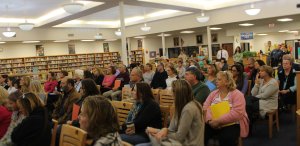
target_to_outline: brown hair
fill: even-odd
[[[25,93],[29,92],[29,88],[31,80],[30,77],[26,76],[24,76],[22,77],[23,81],[23,85],[21,85],[21,90],[24,94]]]
[[[9,95],[7,91],[4,87],[0,86],[0,105],[4,105],[6,102],[6,100],[8,96]]]
[[[136,83],[135,87],[137,90],[136,89],[137,93],[136,91],[137,95],[137,99],[141,99],[143,103],[144,102],[151,100],[154,100],[154,98],[150,85],[144,82],[139,82],[137,83]]]
[[[21,98],[17,100],[18,105],[22,106],[23,107],[27,114],[29,114],[35,109],[39,107],[43,107],[44,106],[40,99],[37,96],[37,95],[31,92],[27,93],[25,93]]]
[[[152,64],[148,63],[145,65],[147,66],[151,69],[149,70],[152,70]]]
[[[273,68],[267,65],[264,65],[259,68],[260,70],[261,71],[265,71],[268,75],[268,76],[272,77],[273,75]]]
[[[98,96],[90,96],[85,99],[82,106],[87,115],[89,124],[88,123],[87,132],[93,139],[98,139],[108,134],[108,133],[112,133],[117,132],[119,128],[117,115],[116,111],[109,100],[101,95],[96,95]]]
[[[170,65],[166,68],[170,68],[170,69],[176,76],[178,73],[176,69],[173,65]]]

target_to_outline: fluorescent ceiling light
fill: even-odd
[[[277,31],[280,32],[288,32],[290,30],[279,30],[281,31]]]
[[[157,17],[167,15],[173,14],[178,12],[180,11],[174,10],[161,10],[163,11],[159,11],[152,13],[148,14],[147,17]]]
[[[52,41],[57,43],[64,42],[69,42],[69,40],[54,40],[56,41]]]
[[[147,26],[145,22],[144,26],[141,27],[141,30],[145,32],[146,32],[150,31],[151,27]]]
[[[222,28],[215,27],[211,27],[210,30],[221,30]]]
[[[125,18],[124,22],[125,20],[125,23],[130,23],[142,20],[145,18],[142,16],[134,16],[136,17]]]
[[[269,34],[260,33],[262,34],[255,34],[261,36],[265,36]]]
[[[86,24],[99,25],[116,25],[116,22],[114,21],[89,21],[87,22],[86,23]]]
[[[80,40],[83,42],[92,42],[96,40],[94,40]]]
[[[70,2],[72,3],[65,4],[64,3],[63,8],[67,13],[74,14],[80,12],[84,6],[84,4],[76,2]]]
[[[239,24],[239,26],[253,26],[255,24],[247,23],[242,23],[244,24]]]
[[[205,15],[202,11],[201,16],[199,16],[196,18],[198,22],[203,23],[207,22],[208,20],[209,22],[210,17],[209,16],[205,16]]]
[[[33,29],[34,25],[33,23],[28,23],[26,20],[25,23],[23,23],[19,24],[19,27],[21,30],[28,31]]]
[[[7,42],[0,42],[0,44],[5,44]]]
[[[141,39],[146,38],[146,36],[137,36],[133,38]]]
[[[292,20],[294,19],[288,18],[280,18],[282,19],[277,19],[277,21],[284,22],[294,21]]]
[[[254,4],[251,4],[250,9],[247,9],[245,10],[246,14],[251,15],[249,16],[254,16],[260,13],[261,9],[255,8],[254,9]]]
[[[171,34],[164,34],[165,37],[171,36]],[[162,37],[162,34],[160,34],[156,36]]]
[[[288,31],[288,33],[298,33],[298,31]]]
[[[7,31],[2,32],[3,35],[8,38],[14,37],[16,34],[16,32],[12,31],[11,30],[8,26]]]
[[[42,16],[37,19],[38,22],[41,22],[47,20],[51,18],[56,17],[65,13],[64,9],[60,8],[58,9],[56,9],[50,12],[45,15]]]
[[[39,43],[41,41],[24,41],[21,43]]]
[[[105,39],[107,40],[103,40],[106,42],[116,41],[118,39]]]
[[[187,34],[194,33],[196,31],[182,31],[179,33]]]

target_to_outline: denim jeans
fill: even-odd
[[[122,140],[127,142],[133,145],[144,143],[150,142],[149,141],[149,139],[144,137],[144,136],[136,134],[130,135],[126,134],[122,134],[120,135]]]

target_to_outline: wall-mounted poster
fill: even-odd
[[[241,36],[241,40],[249,40],[253,39],[253,32],[243,32],[239,35]]]
[[[156,51],[150,51],[149,56],[150,54],[150,58],[156,58]]]
[[[44,56],[44,49],[43,45],[36,45],[36,56]]]
[[[197,44],[202,44],[203,42],[203,40],[202,35],[198,35],[197,34],[196,39]]]
[[[103,48],[104,52],[109,52],[109,43],[103,43]]]
[[[174,37],[173,40],[174,42],[174,46],[179,46],[179,37]]]
[[[142,39],[138,39],[137,41],[138,45],[138,49],[142,49],[143,47],[143,40]]]
[[[75,49],[75,44],[68,44],[69,55],[70,54],[76,54]]]
[[[211,34],[211,38],[212,42],[218,42],[218,35],[216,34]]]

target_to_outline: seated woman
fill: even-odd
[[[221,58],[221,60],[219,61],[221,61],[218,65],[218,66],[221,71],[227,71],[228,70],[228,66],[227,62],[225,58]]]
[[[19,109],[17,105],[17,100],[22,97],[22,93],[18,90],[14,92],[10,94],[9,93],[8,100],[8,106],[12,111],[11,119],[10,120],[10,124],[5,134],[0,141],[0,146],[9,146],[13,145],[11,139],[11,134],[13,130],[18,124],[22,122],[22,121],[25,117],[24,115],[19,112]]]
[[[23,93],[27,93],[31,91],[29,91],[29,87],[31,80],[31,78],[27,76],[23,76],[22,78],[21,76],[20,84],[21,88],[21,92]]]
[[[121,132],[122,132],[121,136],[122,140],[132,144],[135,145],[140,143],[144,143],[149,142],[149,138],[145,132],[147,127],[161,128],[162,126],[162,118],[160,109],[159,105],[155,102],[150,86],[147,83],[141,82],[137,83],[133,89],[132,94],[132,95],[136,102],[134,104],[127,118],[125,123],[128,125],[134,125],[129,127],[130,126],[123,125],[122,128]]]
[[[98,85],[102,85],[103,80],[104,78],[104,74],[101,68],[97,67],[96,66],[93,70],[93,74],[95,83]]]
[[[255,80],[257,75],[259,72],[259,68],[264,65],[267,65],[263,62],[265,61],[260,60],[256,60],[254,64],[254,68],[251,73],[251,77],[250,75],[249,80],[253,81],[251,83],[251,90],[255,84]]]
[[[243,67],[241,65],[237,64],[236,64],[231,67],[231,69],[232,75],[237,87],[235,87],[245,95],[247,94],[248,84],[248,78],[246,74],[244,74]]]
[[[22,114],[26,116],[26,118],[16,127],[13,130],[11,137],[12,142],[17,145],[28,146],[50,146],[51,136],[51,132],[50,123],[47,112],[42,103],[40,99],[33,93],[29,92],[30,93],[25,93],[21,98],[17,100],[17,104]]]
[[[98,96],[90,96],[86,98],[83,102],[81,110],[79,117],[80,128],[86,131],[88,135],[88,139],[92,139],[93,141],[91,145],[96,146],[105,146],[103,145],[112,146],[121,146],[121,139],[119,134],[118,133],[119,126],[118,123],[117,114],[114,108],[111,103],[108,99],[100,95],[96,95]]]
[[[116,70],[114,66],[110,66],[107,70],[107,74],[104,77],[101,88],[100,89],[101,93],[107,92],[108,91],[112,89],[112,86],[116,78],[116,76],[114,75],[116,72]]]
[[[11,118],[12,113],[11,112],[8,108],[7,105],[7,101],[8,93],[6,89],[4,87],[0,86],[0,140],[3,137],[7,130],[10,124]]]
[[[42,102],[44,104],[46,104],[46,99],[47,101],[46,96],[46,92],[45,94],[43,87],[42,89],[42,85],[40,81],[38,80],[33,80],[32,82],[31,80],[29,87],[29,91],[36,94]]]
[[[184,146],[204,146],[204,121],[202,105],[194,99],[192,91],[191,86],[187,81],[183,80],[175,80],[172,85],[173,93],[175,97],[175,111],[174,115],[171,120],[169,128],[158,129],[149,127],[148,126],[147,131],[151,137],[155,137],[157,139],[151,138],[152,145],[157,145],[156,141],[167,139],[172,139]]]
[[[7,90],[8,92],[8,94],[10,94],[18,90],[18,88],[17,90],[14,86],[15,81],[16,83],[16,78],[14,77],[8,77],[8,83],[7,81],[8,86],[9,86]]]
[[[172,82],[178,79],[177,72],[177,70],[172,66],[168,66],[166,69],[167,75],[168,73],[168,78],[166,79],[167,89],[171,90],[169,89],[173,88],[170,86],[172,86]]]
[[[231,73],[226,71],[222,71],[217,74],[217,89],[210,94],[206,100],[203,107],[206,113],[205,122],[206,120],[205,133],[205,145],[207,145],[209,140],[210,139],[216,136],[219,142],[220,146],[238,146],[238,137],[246,137],[248,133],[248,120],[246,111],[245,107],[246,105],[244,95],[240,91],[236,89],[236,85]],[[213,113],[211,109],[211,106],[221,103],[221,102],[228,105],[230,109],[228,112],[218,117],[213,118]]]
[[[247,98],[247,112],[249,116],[250,120],[250,129],[257,116],[254,116],[259,114],[261,118],[264,118],[267,112],[274,110],[278,108],[278,101],[279,87],[277,81],[272,77],[273,71],[272,67],[265,65],[264,65],[259,68],[259,72],[256,77],[255,82],[255,84],[251,91],[252,96],[248,97]]]
[[[53,93],[55,89],[55,88],[58,84],[58,82],[56,78],[56,74],[53,72],[49,72],[47,76],[48,79],[47,80],[44,84],[44,91],[47,93]]]
[[[216,89],[216,75],[218,72],[217,68],[215,64],[209,64],[207,68],[207,72],[205,80],[205,84],[209,87],[210,91],[212,91]]]

